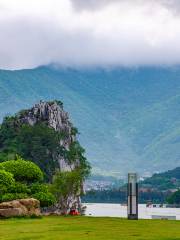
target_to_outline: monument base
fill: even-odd
[[[134,214],[130,214],[132,215],[128,215],[128,219],[131,220],[138,220],[138,215]]]

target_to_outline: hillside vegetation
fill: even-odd
[[[51,181],[54,173],[55,175],[55,170],[59,169],[62,171],[67,169],[72,170],[76,168],[79,169],[84,177],[89,171],[89,164],[84,156],[84,150],[76,139],[77,129],[73,127],[72,123],[68,121],[68,116],[66,112],[65,113],[61,102],[53,101],[51,102],[41,102],[30,109],[23,110],[12,116],[5,117],[0,127],[0,162],[14,159],[17,154],[36,163],[43,171],[47,181]],[[62,164],[63,164],[64,169],[60,169]]]
[[[176,189],[180,188],[180,167],[179,167],[172,170],[166,171],[167,172],[153,174],[153,176],[151,177],[146,179],[140,183],[140,187],[141,186],[147,187],[160,190]]]
[[[81,143],[87,150],[87,156],[93,166],[93,171],[98,174],[113,175],[119,176],[129,171],[137,171],[141,173],[172,169],[180,165],[180,110],[179,106],[180,102],[180,67],[167,68],[159,67],[144,67],[131,69],[127,68],[105,69],[85,69],[75,70],[67,68],[63,69],[59,69],[51,67],[41,67],[36,69],[16,71],[0,71],[0,118],[2,119],[6,114],[15,112],[21,109],[26,108],[41,99],[61,99],[64,103],[65,107],[71,114],[71,118],[79,130],[81,134],[79,138]]]

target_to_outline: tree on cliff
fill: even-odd
[[[0,127],[0,161],[3,161],[14,158],[17,153],[24,158],[32,161],[38,165],[42,169],[45,174],[45,179],[50,182],[57,168],[63,171],[68,169],[71,170],[75,168],[81,168],[82,176],[87,174],[90,168],[89,164],[84,156],[84,150],[76,139],[77,129],[73,127],[72,123],[69,120],[67,113],[63,109],[62,103],[58,101],[54,101],[50,102],[41,102],[28,110],[24,110],[11,117],[5,117]]]
[[[58,209],[64,214],[68,214],[66,213],[72,208],[76,208],[76,205],[79,205],[80,203],[80,198],[79,198],[81,194],[82,180],[81,172],[77,170],[74,170],[70,172],[61,172],[59,171],[54,175],[52,184],[50,187],[50,191],[53,193],[57,200]],[[72,198],[76,198],[77,199],[75,200],[79,202],[72,202]]]

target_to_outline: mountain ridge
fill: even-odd
[[[180,111],[179,107],[180,97],[180,67],[152,67],[130,68],[98,69],[76,69],[47,67],[43,66],[35,69],[8,71],[0,70],[0,120],[8,113],[11,114],[21,109],[29,106],[40,100],[59,99],[63,102],[73,121],[81,133],[79,137],[81,143],[86,149],[88,158],[92,164],[95,173],[107,174],[119,176],[126,175],[127,171],[137,171],[141,174],[167,170],[176,167],[180,165],[180,142],[178,138],[180,131]]]

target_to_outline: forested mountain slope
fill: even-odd
[[[1,120],[6,115],[28,107],[40,100],[58,99],[63,101],[65,107],[71,114],[71,118],[80,131],[80,141],[87,151],[87,156],[94,167],[93,170],[97,173],[115,175],[125,174],[129,171],[137,171],[141,173],[167,170],[180,166],[180,160],[180,67],[167,68],[159,67],[124,68],[106,69],[82,69],[76,70],[68,68],[41,67],[31,70],[7,71],[0,70],[0,116]]]
[[[180,187],[180,167],[178,167],[172,170],[169,170],[165,172],[153,174],[153,176],[149,178],[146,179],[140,183],[140,186],[146,187],[151,189],[164,190],[175,189],[179,189]]]

